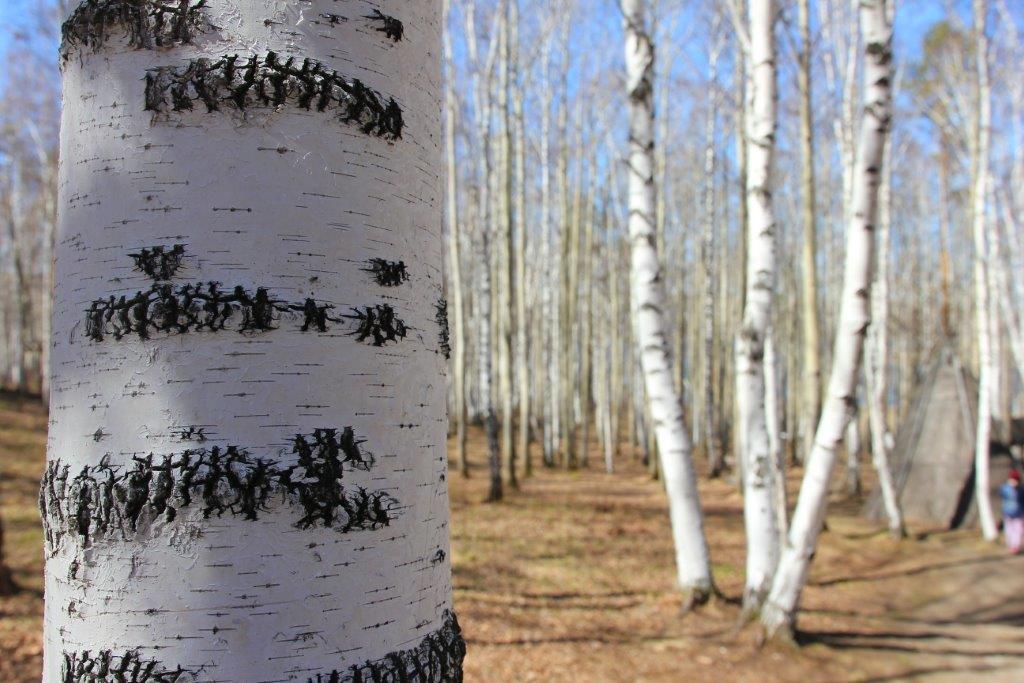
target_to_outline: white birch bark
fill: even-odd
[[[748,210],[745,307],[741,326],[736,337],[736,388],[740,420],[740,450],[744,465],[744,516],[747,539],[746,579],[743,602],[746,615],[756,614],[770,587],[779,555],[779,532],[775,513],[777,484],[766,411],[765,350],[771,319],[775,277],[776,226],[772,203],[772,162],[776,129],[776,75],[774,37],[774,0],[751,0],[748,4],[748,47],[745,53],[749,89],[746,136],[747,164],[746,193]]]
[[[547,381],[548,390],[543,392],[540,398],[543,405],[543,424],[544,428],[542,457],[545,464],[549,466],[553,463],[557,428],[555,424],[555,393],[549,389],[553,386],[552,378],[557,374],[555,368],[557,357],[554,343],[555,311],[552,258],[552,209],[550,136],[552,91],[550,75],[551,39],[544,44],[541,71],[541,96],[540,153],[541,175],[540,186],[541,248],[541,269],[542,275],[541,300],[543,373]]]
[[[777,539],[777,548],[781,549],[785,541],[788,525],[788,516],[784,461],[782,444],[780,398],[779,365],[776,351],[775,332],[771,327],[766,337],[764,359],[764,368],[765,408],[770,458],[769,464],[771,468],[773,507]]]
[[[762,622],[769,635],[791,634],[797,608],[822,526],[837,452],[856,400],[856,386],[866,330],[870,322],[869,299],[871,286],[874,231],[877,215],[878,188],[885,141],[890,124],[891,98],[892,29],[886,10],[886,0],[861,0],[860,23],[864,38],[864,103],[858,154],[854,177],[852,218],[848,228],[841,304],[830,379],[813,449],[806,463],[805,473],[786,544],[762,614]]]
[[[458,100],[455,94],[455,73],[450,32],[450,0],[442,0],[444,66],[446,71],[445,95],[446,99],[445,132],[446,190],[449,291],[453,322],[453,337],[451,347],[454,357],[452,361],[452,380],[457,433],[456,437],[457,459],[460,473],[465,477],[469,474],[466,445],[468,415],[466,400],[466,344],[461,254],[462,246],[458,199],[458,170],[456,164],[456,118],[458,114]]]
[[[801,294],[801,338],[803,350],[801,387],[802,403],[799,425],[801,437],[800,460],[805,460],[813,446],[813,434],[818,421],[821,399],[821,376],[820,327],[818,307],[817,229],[816,217],[817,213],[814,159],[814,133],[812,109],[810,14],[809,0],[798,0],[798,21],[800,36],[800,48],[798,73],[801,168],[801,216],[803,239],[801,254],[802,289]]]
[[[692,460],[692,446],[684,423],[682,404],[674,384],[667,349],[663,309],[664,291],[655,245],[653,159],[653,111],[652,107],[653,47],[647,27],[644,0],[620,0],[626,36],[625,53],[629,115],[628,201],[629,209],[628,228],[631,250],[631,286],[632,308],[648,402],[656,436],[662,476],[668,494],[679,581],[687,603],[707,601],[712,591],[709,551],[704,534],[702,515]]]
[[[40,496],[47,537],[44,681],[143,681],[233,680],[238,681],[461,680],[462,641],[451,610],[445,439],[444,324],[438,305],[442,285],[440,3],[424,0],[318,5],[263,0],[132,2],[97,18],[95,1],[84,0],[65,23],[59,216],[48,468]]]
[[[719,94],[717,85],[718,63],[724,40],[720,27],[720,16],[717,12],[712,19],[711,32],[711,43],[708,54],[708,110],[705,122],[704,175],[703,201],[704,217],[701,244],[701,256],[703,287],[703,335],[702,346],[704,357],[701,365],[702,371],[703,407],[701,411],[704,451],[707,460],[709,476],[716,477],[721,474],[722,464],[715,424],[715,407],[714,392],[715,304],[717,291],[714,272],[716,212],[715,196],[716,142],[715,135],[718,112]]]
[[[523,94],[523,87],[520,77],[522,50],[519,37],[519,0],[511,0],[511,20],[513,61],[512,66],[512,100],[514,135],[514,249],[516,329],[515,354],[516,380],[518,384],[518,439],[515,451],[523,462],[523,474],[528,477],[532,475],[532,461],[530,451],[530,414],[531,410],[530,383],[531,378],[528,362],[528,348],[527,276],[526,261],[529,249],[533,245],[528,243],[526,215],[526,148]]]
[[[989,466],[991,427],[993,371],[996,360],[992,351],[990,316],[991,303],[988,288],[988,231],[986,210],[991,112],[986,23],[987,3],[982,0],[972,0],[975,27],[977,82],[977,114],[975,118],[972,202],[972,222],[975,253],[974,271],[976,327],[978,336],[979,390],[975,452],[975,496],[982,533],[986,540],[994,540],[999,536],[989,497],[990,479]]]
[[[1019,375],[1024,376],[1024,329],[1019,308],[1014,304],[1018,299],[1008,273],[1007,256],[1002,251],[1002,234],[998,231],[992,236],[990,266],[995,269],[994,274],[1000,294],[999,303],[1008,335],[1008,344]],[[1008,241],[1012,242],[1019,234],[1009,200],[997,192],[997,204],[1007,235]]]
[[[860,457],[861,446],[860,429],[858,414],[856,409],[847,425],[845,439],[846,461],[846,483],[847,493],[852,496],[859,496],[861,492]]]
[[[898,495],[895,486],[890,460],[890,436],[887,422],[889,289],[888,284],[891,218],[891,141],[887,139],[883,155],[882,181],[879,191],[878,246],[875,280],[872,287],[871,304],[871,314],[866,361],[866,377],[868,400],[868,414],[871,432],[872,461],[878,477],[878,483],[890,532],[895,538],[903,538],[906,534]]]

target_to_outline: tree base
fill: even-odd
[[[718,592],[714,586],[692,586],[682,588],[683,600],[681,610],[682,614],[687,614],[705,605],[709,604],[714,597],[718,596]]]
[[[761,630],[759,640],[762,645],[771,642],[795,647],[799,644],[796,638],[795,621],[792,615],[786,613],[775,605],[769,603],[762,607],[760,616]]]
[[[8,596],[19,592],[20,588],[14,580],[13,575],[9,568],[4,565],[0,565],[0,596]]]

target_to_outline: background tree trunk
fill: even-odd
[[[989,293],[988,260],[989,231],[986,212],[991,114],[988,57],[988,41],[986,31],[987,3],[983,0],[973,0],[977,79],[977,110],[973,149],[972,219],[975,256],[974,268],[976,325],[978,342],[979,390],[975,454],[975,496],[982,534],[986,540],[994,540],[999,536],[989,497],[990,482],[989,465],[992,411],[993,376],[997,360],[992,352],[991,301]]]
[[[805,473],[786,544],[762,616],[762,622],[770,635],[791,635],[797,608],[822,526],[837,452],[856,401],[856,389],[866,330],[870,322],[869,298],[871,289],[874,230],[877,218],[878,189],[885,142],[891,119],[892,28],[884,0],[860,0],[860,24],[864,39],[864,106],[853,188],[851,220],[847,234],[842,297],[828,392],[815,439],[815,445],[806,464]]]
[[[811,451],[821,403],[820,326],[818,310],[817,241],[814,153],[814,135],[812,112],[813,102],[811,80],[811,45],[809,0],[798,0],[798,19],[800,38],[800,51],[798,55],[799,127],[801,162],[801,216],[803,239],[801,254],[802,284],[801,292],[802,372],[800,393],[803,397],[799,428],[802,437],[800,459],[804,460]]]
[[[873,463],[878,477],[878,483],[891,534],[897,538],[903,538],[906,534],[898,495],[889,458],[891,437],[888,427],[888,370],[889,272],[891,217],[891,182],[892,168],[891,139],[887,139],[883,156],[882,182],[879,191],[878,252],[875,280],[872,287],[871,306],[871,326],[869,330],[866,368],[868,412],[871,435],[871,446]]]
[[[645,387],[656,436],[662,476],[668,493],[679,581],[687,604],[704,602],[710,597],[712,589],[709,553],[703,529],[703,519],[692,460],[692,447],[683,419],[682,403],[674,385],[668,356],[663,313],[664,291],[655,244],[653,160],[653,117],[652,98],[654,49],[646,24],[644,0],[621,0],[626,37],[625,54],[630,125],[628,170],[629,198],[629,230],[631,254],[631,303]]]
[[[770,0],[749,0],[744,54],[747,64],[749,106],[746,116],[747,195],[748,219],[746,249],[746,290],[743,320],[736,337],[736,389],[739,405],[741,459],[744,463],[744,517],[747,536],[747,570],[744,592],[744,612],[750,616],[758,612],[770,587],[779,555],[779,536],[777,522],[774,468],[776,460],[773,456],[766,406],[765,351],[771,321],[775,279],[776,224],[772,201],[772,163],[776,130],[776,72],[774,38],[774,2]]]

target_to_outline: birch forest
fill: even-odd
[[[0,11],[0,594],[0,679],[55,682],[597,680],[902,680],[946,672],[1024,675],[1024,574],[1012,536],[1024,433],[1024,4],[1005,0],[8,0]]]

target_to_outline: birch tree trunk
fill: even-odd
[[[814,135],[812,111],[810,13],[809,0],[798,0],[798,19],[801,48],[798,57],[799,120],[801,163],[801,214],[803,233],[803,242],[801,254],[802,282],[800,315],[802,324],[802,380],[801,393],[803,400],[799,428],[802,435],[800,457],[803,461],[813,448],[814,429],[818,421],[821,401],[821,381],[820,328],[818,309],[817,243],[814,155]]]
[[[1002,233],[996,232],[992,237],[989,267],[995,269],[994,274],[999,291],[1003,293],[999,298],[999,303],[1008,334],[1008,343],[1018,374],[1024,377],[1024,330],[1019,309],[1013,304],[1017,299],[1007,270],[1007,257],[1002,251]],[[1008,198],[997,193],[997,204],[1010,243],[1019,234]]]
[[[829,385],[813,449],[805,465],[805,473],[786,544],[762,614],[762,623],[770,636],[792,635],[796,611],[821,530],[837,453],[856,400],[856,387],[866,330],[870,322],[869,300],[871,287],[874,229],[877,216],[878,189],[885,142],[891,119],[891,96],[892,28],[884,0],[861,0],[859,14],[864,40],[864,105],[853,190],[853,209],[847,237],[842,296]]]
[[[454,339],[451,346],[455,356],[452,363],[454,396],[456,414],[456,454],[460,473],[464,478],[470,474],[466,455],[467,420],[465,377],[466,367],[466,344],[461,257],[461,232],[458,207],[458,172],[456,164],[456,117],[459,111],[457,98],[455,94],[455,78],[450,31],[450,0],[442,0],[444,66],[446,71],[445,95],[446,99],[445,133],[448,247],[449,292],[452,302]]]
[[[847,424],[845,439],[846,461],[846,487],[848,495],[856,497],[861,495],[862,487],[860,469],[860,459],[861,443],[858,412],[856,408]]]
[[[990,480],[989,467],[991,428],[993,369],[996,362],[992,349],[988,284],[988,231],[986,209],[991,113],[986,24],[987,3],[983,0],[972,0],[975,27],[977,82],[977,114],[975,118],[972,201],[973,238],[975,251],[974,273],[976,326],[978,338],[979,370],[979,390],[975,453],[975,496],[982,533],[986,540],[996,540],[998,532],[989,497]]]
[[[708,465],[708,476],[714,478],[720,476],[723,465],[715,421],[714,383],[715,317],[716,285],[714,272],[716,212],[715,197],[715,171],[716,167],[715,136],[718,111],[717,66],[723,43],[719,26],[720,16],[716,13],[712,20],[712,34],[708,57],[708,111],[705,123],[704,174],[703,202],[704,216],[701,244],[701,258],[703,282],[703,335],[702,346],[704,357],[701,365],[702,371],[703,407],[701,412],[704,449]]]
[[[522,49],[519,38],[519,0],[511,0],[511,29],[513,33],[513,87],[512,100],[514,132],[514,185],[515,189],[514,212],[515,305],[517,325],[515,351],[516,378],[518,383],[519,418],[517,446],[515,450],[523,461],[524,476],[532,476],[532,461],[530,453],[530,376],[527,351],[528,327],[526,281],[526,263],[528,246],[526,231],[526,150],[523,91],[519,76]]]
[[[464,646],[451,607],[446,477],[444,351],[448,337],[440,298],[443,243],[441,233],[440,4],[428,0],[345,3],[324,13],[305,4],[255,0],[83,2],[71,13],[63,29],[63,107],[50,436],[40,499],[47,541],[44,681],[86,681],[171,680],[460,680]]]
[[[878,250],[876,274],[871,297],[871,326],[868,333],[867,373],[868,414],[871,430],[872,457],[890,532],[896,538],[902,538],[906,536],[898,494],[895,487],[890,460],[890,437],[887,418],[888,360],[888,330],[889,308],[888,270],[891,223],[891,141],[887,139],[883,156],[882,182],[879,191]]]
[[[27,392],[29,388],[29,355],[31,322],[33,318],[32,297],[29,269],[24,253],[25,240],[19,227],[21,188],[21,182],[15,172],[10,172],[8,181],[10,186],[8,193],[7,221],[7,233],[11,263],[14,276],[15,300],[15,318],[10,326],[12,363],[9,384],[10,388],[16,392]]]
[[[769,328],[765,342],[764,365],[765,408],[770,458],[769,464],[772,484],[773,509],[777,539],[776,545],[779,550],[785,541],[788,524],[788,503],[786,493],[785,470],[780,426],[779,387],[779,366],[775,349],[775,330]]]
[[[552,92],[550,73],[551,43],[550,38],[544,45],[541,70],[541,112],[540,135],[541,177],[540,184],[541,264],[543,283],[541,294],[541,335],[543,360],[542,367],[548,389],[541,394],[544,429],[542,457],[545,466],[551,466],[554,461],[556,427],[555,423],[556,403],[551,381],[557,374],[555,367],[557,360],[556,346],[554,342],[554,319],[555,309],[552,258],[551,164],[550,153],[551,104]]]
[[[746,118],[747,179],[746,190],[748,213],[746,291],[743,320],[736,337],[736,388],[740,419],[740,451],[744,464],[744,515],[747,538],[747,571],[743,603],[745,615],[757,614],[769,589],[779,556],[779,537],[775,507],[774,461],[766,412],[765,350],[771,319],[775,274],[776,226],[772,203],[772,161],[776,128],[776,75],[774,37],[774,0],[751,0],[748,4],[748,42],[744,51],[747,64],[749,107]]]
[[[706,601],[712,593],[709,551],[704,534],[703,521],[692,458],[692,446],[685,426],[681,401],[674,384],[668,354],[663,311],[664,291],[655,245],[653,159],[653,123],[652,92],[654,49],[647,26],[644,0],[621,0],[620,5],[624,18],[627,92],[629,105],[628,223],[631,251],[631,305],[648,402],[656,436],[662,476],[668,494],[679,581],[687,606]]]
[[[516,476],[513,425],[514,413],[512,340],[514,320],[513,297],[513,185],[514,181],[513,162],[513,136],[512,113],[509,95],[511,64],[511,0],[504,0],[500,8],[502,15],[499,33],[499,53],[497,95],[497,107],[502,124],[500,138],[498,142],[499,150],[501,185],[498,192],[498,221],[500,236],[497,251],[498,275],[496,280],[498,345],[498,377],[499,381],[502,467],[507,484],[514,489],[518,487]]]

